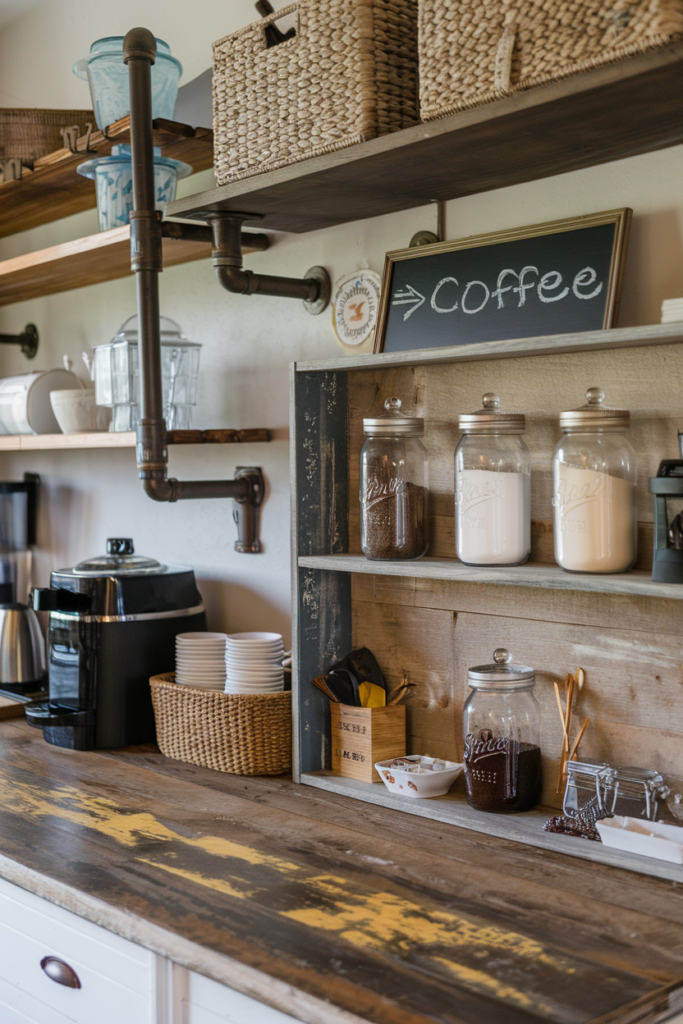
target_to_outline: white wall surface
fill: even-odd
[[[338,355],[329,314],[311,318],[297,301],[227,295],[215,282],[209,260],[166,270],[161,278],[162,312],[180,322],[188,337],[203,344],[199,400],[194,425],[201,427],[270,427],[275,433],[275,443],[253,446],[171,450],[171,473],[181,478],[230,476],[236,465],[261,464],[270,487],[262,518],[263,556],[241,556],[232,551],[235,534],[230,502],[208,501],[159,505],[146,498],[136,477],[133,451],[2,455],[1,478],[18,478],[25,469],[40,472],[45,485],[35,583],[45,584],[50,569],[102,551],[107,535],[133,536],[139,552],[194,565],[209,608],[211,625],[232,629],[277,629],[289,633],[288,365],[290,361]],[[622,326],[659,322],[661,299],[683,295],[683,146],[574,173],[450,202],[447,209],[447,235],[452,238],[625,206],[635,210],[619,321]],[[0,31],[0,106],[88,107],[88,86],[71,75],[71,65],[88,51],[92,40],[142,23],[168,42],[185,67],[184,83],[210,66],[212,41],[244,25],[255,17],[251,0],[197,0],[192,5],[175,0],[88,0],[53,0],[32,8]],[[15,332],[32,320],[42,334],[37,368],[57,366],[66,352],[82,373],[81,351],[108,340],[135,309],[134,281],[129,278],[0,309],[0,330]],[[325,264],[333,278],[365,264],[381,273],[385,251],[407,245],[415,230],[435,227],[435,209],[429,207],[303,235],[273,235],[271,250],[245,258],[247,267],[267,273],[301,275],[313,264]],[[0,260],[97,231],[96,212],[92,211],[0,241]],[[0,375],[21,372],[30,367],[20,353],[0,351]],[[183,194],[211,186],[211,171],[182,182]],[[479,407],[479,394],[472,396],[472,408]]]

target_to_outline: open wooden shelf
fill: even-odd
[[[467,804],[462,788],[462,781],[457,781],[447,796],[427,799],[405,798],[390,793],[382,783],[365,783],[335,775],[325,770],[301,774],[301,782],[329,792],[352,797],[359,800],[524,844],[626,869],[647,875],[679,882],[683,881],[683,868],[678,865],[609,848],[598,842],[544,832],[543,825],[550,816],[561,813],[554,809],[538,807],[529,812],[518,814],[494,814],[475,810]]]
[[[683,342],[683,322],[668,323],[537,337],[465,344],[433,349],[423,349],[390,353],[352,355],[308,362],[298,362],[295,370],[299,373],[380,369],[443,363],[480,361],[525,356],[650,346]]]
[[[64,434],[22,435],[0,435],[0,451],[74,450],[114,448],[127,448],[134,449],[136,444],[136,432],[99,432]],[[271,432],[264,428],[242,430],[222,429],[210,430],[168,431],[167,439],[168,445],[203,444],[256,443],[271,441]]]
[[[128,225],[0,262],[0,306],[24,301],[120,278],[131,274],[130,239],[130,227]],[[165,268],[211,257],[210,243],[163,237],[163,262]],[[248,253],[260,250],[244,246],[243,252]]]
[[[169,205],[169,215],[202,219],[206,211],[235,210],[258,215],[251,223],[283,231],[305,232],[538,179],[674,145],[683,142],[683,91],[680,86],[683,63],[683,41],[469,110],[175,201]]]
[[[670,584],[652,582],[650,572],[637,571],[615,574],[586,574],[566,572],[557,565],[542,563],[527,563],[521,566],[499,567],[470,567],[455,559],[440,559],[428,557],[416,560],[396,561],[382,561],[368,560],[362,555],[340,554],[339,555],[301,556],[298,561],[299,567],[341,572],[471,583],[491,584],[619,595],[635,595],[683,600],[683,587]]]
[[[106,134],[97,130],[91,135],[87,153],[85,149],[85,136],[78,140],[77,153],[73,154],[67,149],[61,149],[36,161],[34,171],[25,175],[21,180],[0,183],[0,238],[96,207],[95,183],[76,172],[78,165],[95,156],[108,156],[114,145],[130,143],[130,120],[127,116],[106,129]],[[207,128],[196,128],[176,122],[159,119],[154,121],[154,144],[161,147],[164,156],[190,163],[195,173],[213,166],[213,132]]]

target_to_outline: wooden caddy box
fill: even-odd
[[[373,765],[378,761],[406,755],[406,709],[404,705],[387,706],[379,708],[364,708],[330,703],[332,736],[331,751],[332,770],[337,774],[364,782],[382,782]]]

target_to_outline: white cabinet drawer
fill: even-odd
[[[182,1024],[301,1024],[299,1019],[268,1006],[250,997],[193,972],[188,972],[187,987],[183,1002]]]
[[[71,1022],[79,1024],[150,1024],[154,957],[151,953],[0,879],[0,1001],[21,1018],[40,1024]],[[47,956],[54,956],[66,962],[77,974],[81,984],[81,989],[69,988],[50,979],[41,968],[41,960]]]

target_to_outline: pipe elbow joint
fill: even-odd
[[[142,477],[144,492],[153,500],[160,502],[176,502],[179,498],[179,489],[177,479],[156,478]]]
[[[253,282],[253,272],[230,266],[216,266],[215,269],[217,278],[222,287],[229,292],[237,294],[250,294],[254,291]]]

